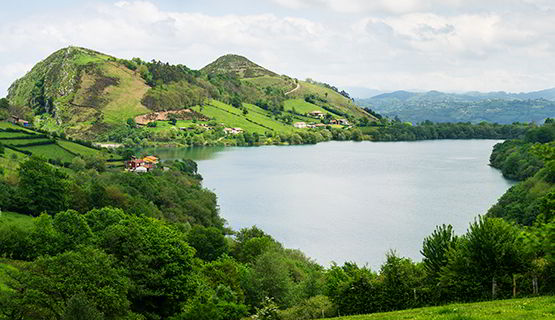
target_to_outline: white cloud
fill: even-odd
[[[124,58],[138,57],[185,64],[198,69],[224,53],[243,54],[254,61],[275,71],[300,78],[310,77],[342,86],[352,85],[374,87],[387,90],[407,88],[454,90],[530,90],[553,86],[555,79],[555,62],[552,58],[555,53],[555,21],[549,8],[549,1],[535,0],[506,0],[499,10],[491,10],[491,3],[500,4],[501,0],[482,1],[474,0],[405,0],[397,1],[273,0],[291,9],[322,7],[343,14],[347,19],[331,19],[327,16],[312,15],[310,19],[302,16],[280,16],[275,13],[210,15],[198,13],[167,11],[149,1],[121,1],[110,4],[94,4],[66,17],[63,13],[47,12],[19,21],[3,23],[0,27],[0,59],[4,64],[0,72],[0,91],[5,91],[14,78],[23,74],[23,65],[27,68],[57,49],[70,45],[79,45]]]

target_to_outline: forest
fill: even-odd
[[[164,170],[160,169],[141,175],[111,170],[101,165],[76,168],[56,168],[35,155],[22,163],[15,175],[5,174],[0,181],[0,199],[2,215],[18,219],[0,222],[0,319],[244,319],[306,319],[388,311],[458,302],[467,302],[551,294],[555,293],[555,233],[554,152],[555,124],[549,120],[545,125],[518,131],[521,138],[496,145],[491,157],[491,165],[500,168],[505,175],[522,181],[511,188],[490,211],[471,222],[466,234],[456,235],[450,225],[441,225],[422,241],[422,262],[415,262],[390,250],[378,271],[346,261],[343,265],[320,266],[300,251],[285,248],[270,235],[255,226],[239,230],[231,230],[219,214],[216,194],[203,188],[196,163],[190,160],[167,162]]]

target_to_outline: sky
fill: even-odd
[[[175,0],[148,1],[88,0],[28,0],[3,2],[0,16],[0,96],[5,96],[11,83],[31,69],[33,65],[57,50],[71,45],[89,48],[121,58],[141,57],[144,61],[154,59],[199,69],[222,55],[230,53],[240,54],[273,71],[301,79],[310,78],[340,87],[366,87],[383,91],[406,90],[437,90],[453,92],[478,91],[501,91],[520,92],[555,88],[555,0],[263,0],[205,1]]]

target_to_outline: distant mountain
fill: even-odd
[[[390,118],[398,117],[402,120],[415,123],[430,120],[436,122],[471,122],[475,123],[483,121],[502,123],[525,122],[541,122],[548,117],[555,117],[555,88],[538,91],[523,93],[492,92],[484,93],[479,92],[453,93],[448,93],[437,91],[420,92],[398,91],[378,95],[368,99],[358,99],[358,103]]]
[[[364,87],[349,86],[341,88],[350,94],[349,95],[353,98],[358,99],[365,99],[373,97],[380,94],[384,93],[384,91],[376,89],[368,88]]]

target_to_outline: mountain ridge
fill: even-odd
[[[348,118],[353,121],[362,117],[376,122],[375,117],[353,103],[350,98],[341,94],[335,87],[323,83],[301,81],[270,71],[242,56],[231,54],[220,57],[199,70],[193,70],[182,64],[172,65],[154,60],[147,62],[138,58],[122,59],[90,49],[71,46],[56,51],[38,63],[28,72],[9,87],[7,98],[15,114],[32,122],[41,129],[88,140],[96,140],[100,136],[108,137],[111,132],[126,127],[131,119],[154,112],[180,110],[201,106],[214,100],[233,106],[244,111],[244,117],[249,117],[245,104],[252,104],[258,113],[263,113],[266,121],[275,122],[274,128],[281,128],[285,125],[292,126],[291,121],[309,121],[305,114],[295,114],[295,110],[284,108],[284,101],[304,98],[311,95],[313,104],[311,110],[325,109],[336,117]],[[228,126],[233,125],[223,118],[222,123]],[[289,92],[296,87],[295,92]]]

